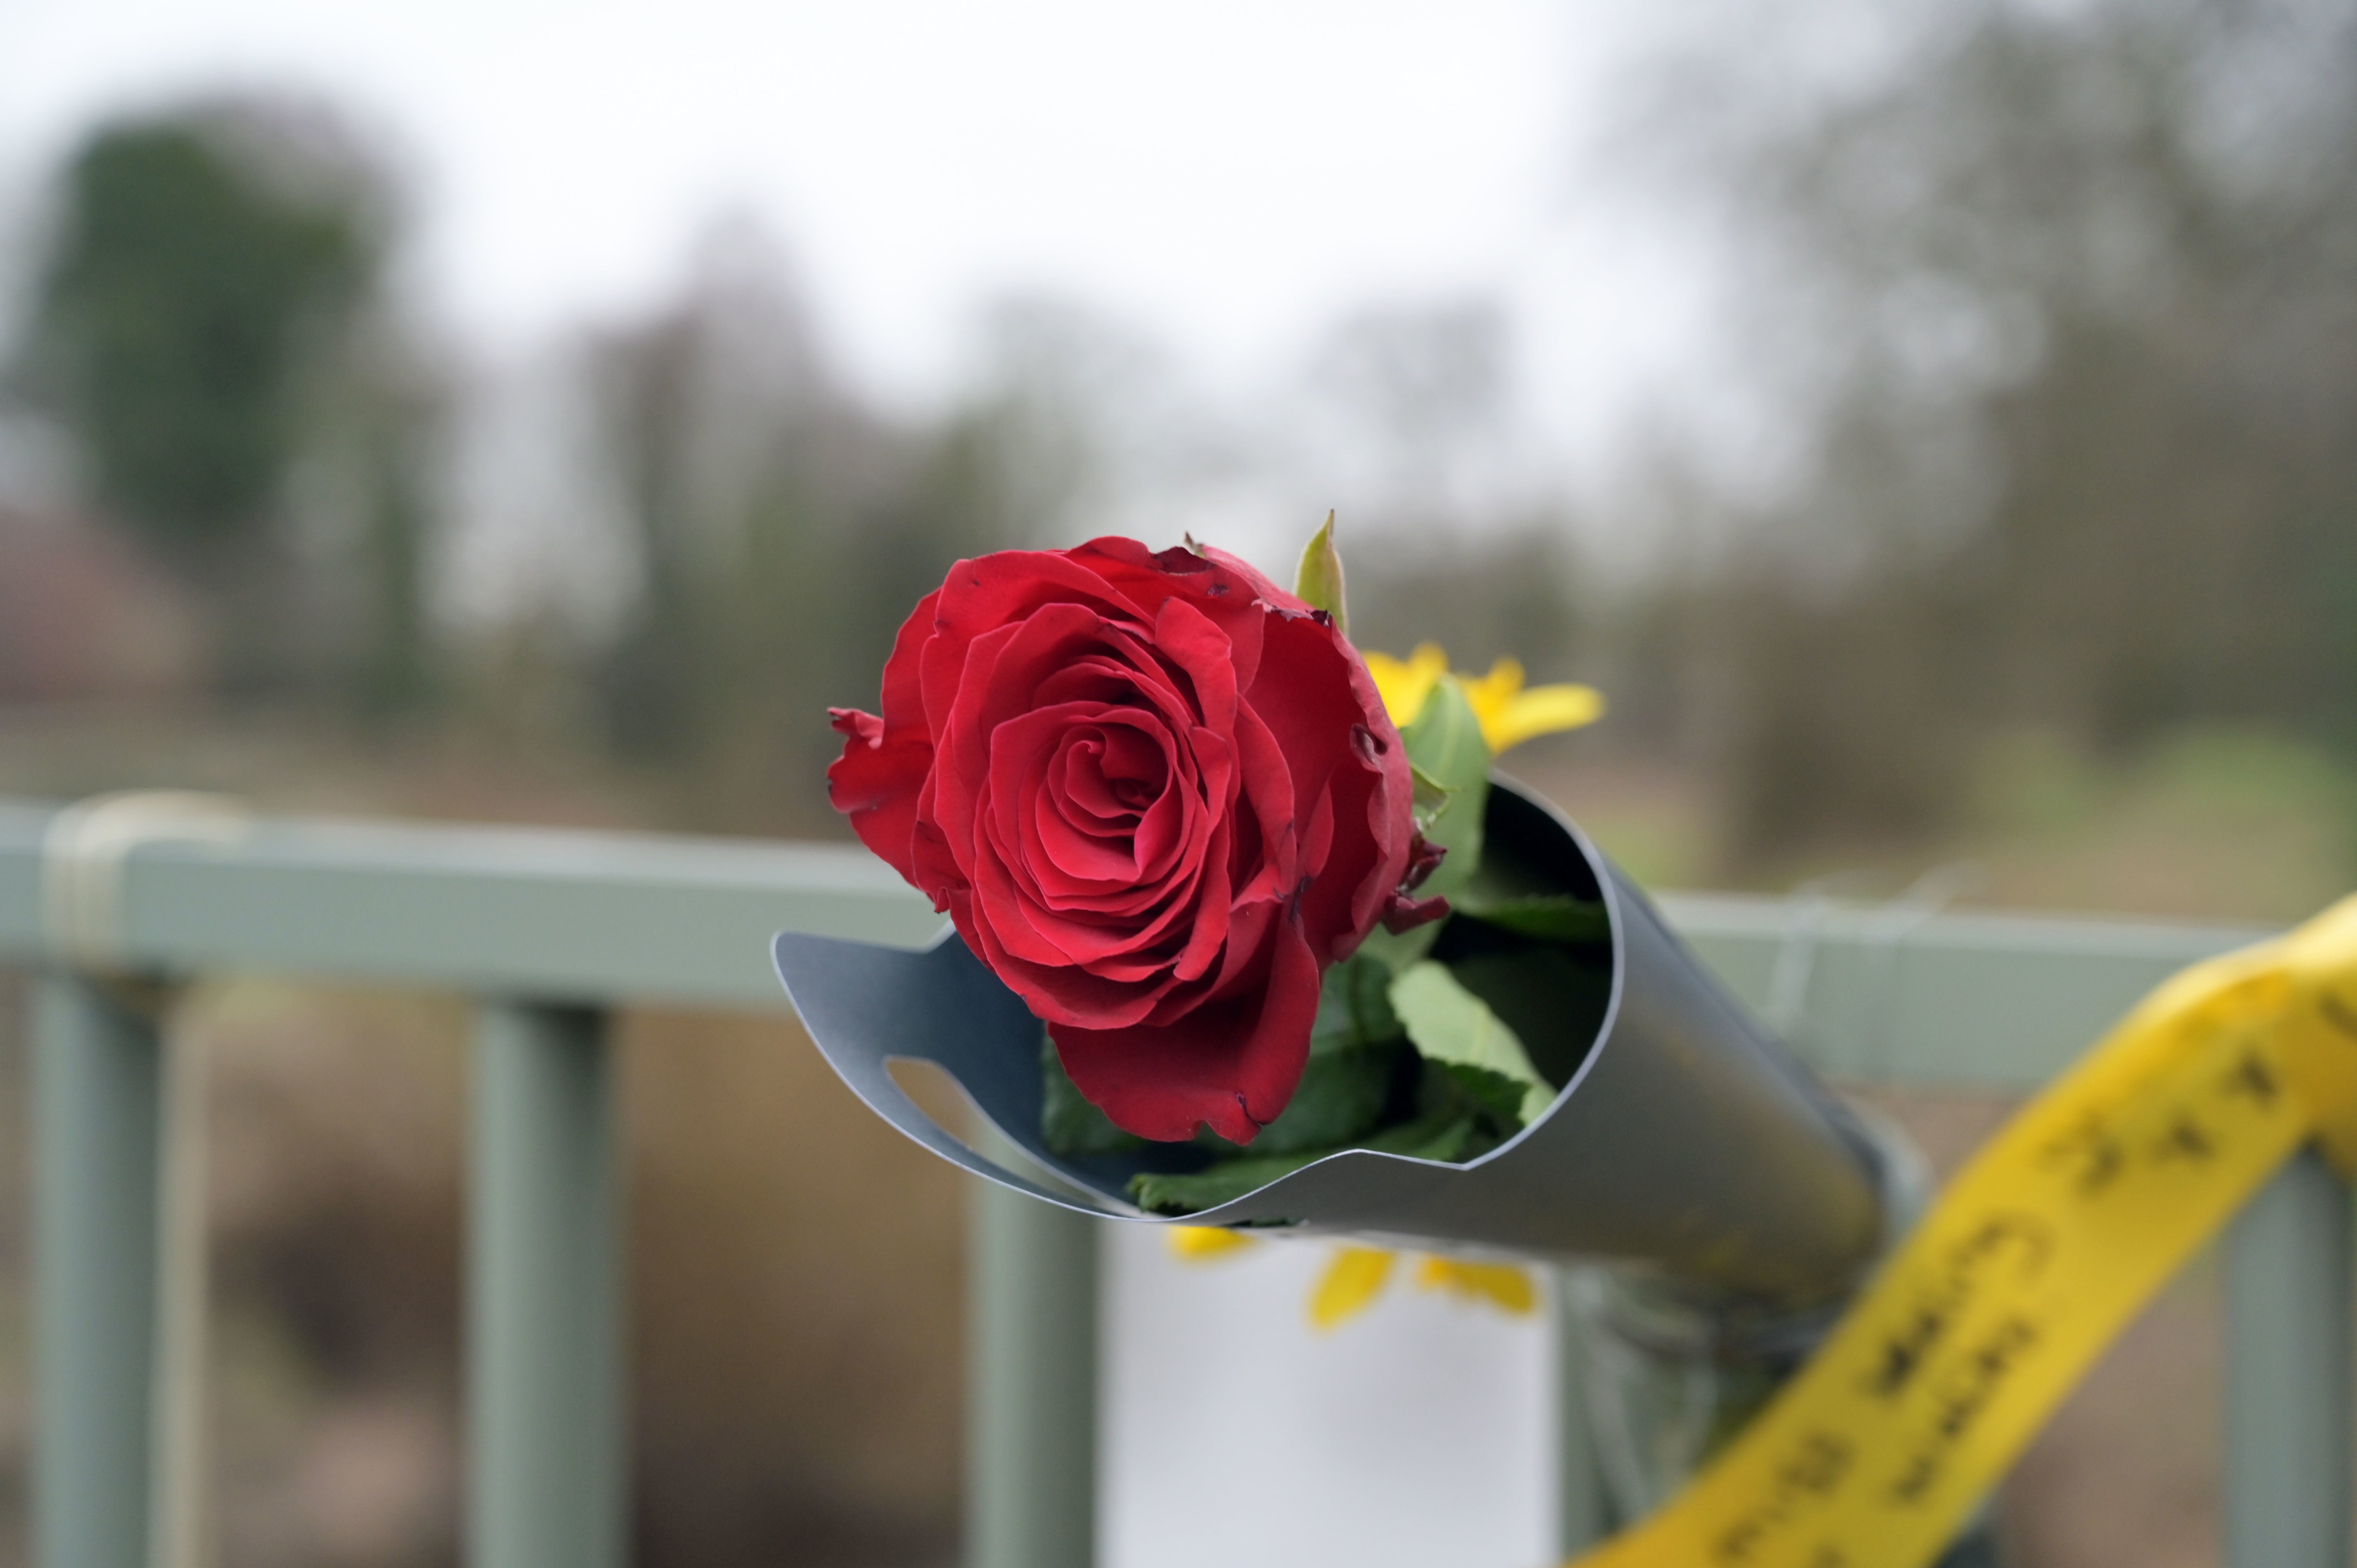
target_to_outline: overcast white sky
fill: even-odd
[[[879,392],[922,396],[946,383],[977,302],[1009,288],[1053,288],[1136,323],[1214,376],[1265,373],[1337,314],[1361,303],[1496,291],[1534,333],[1532,379],[1549,422],[1575,439],[1692,346],[1693,305],[1676,257],[1632,231],[1581,162],[1613,81],[1640,46],[1627,12],[1597,0],[1462,0],[1447,6],[1336,0],[1204,0],[1185,8],[1102,5],[1084,0],[872,0],[860,5],[590,0],[14,0],[0,26],[0,165],[20,195],[98,114],[235,84],[317,89],[399,146],[420,189],[421,277],[431,303],[466,339],[497,354],[526,346],[565,323],[649,299],[675,274],[698,229],[726,211],[754,215],[795,254],[838,350]]]
[[[1645,564],[1672,542],[1639,523],[1625,489],[1668,436],[1738,485],[1774,485],[1792,455],[1791,410],[1748,385],[1729,348],[1721,252],[1600,151],[1626,123],[1628,81],[1684,29],[1731,25],[1706,0],[1617,6],[1609,0],[1200,0],[1186,8],[1066,0],[0,0],[0,270],[30,252],[13,243],[51,170],[98,118],[235,89],[315,93],[391,149],[415,198],[412,274],[418,302],[494,388],[549,387],[550,350],[583,323],[643,311],[678,284],[702,235],[748,217],[791,258],[832,356],[870,396],[911,408],[946,401],[972,371],[980,308],[1013,292],[1068,297],[1167,349],[1200,410],[1246,431],[1298,420],[1298,371],[1323,332],[1359,309],[1491,298],[1504,307],[1515,384],[1497,443],[1476,458],[1471,526],[1511,521],[1533,499],[1568,498],[1601,566]],[[628,577],[590,542],[573,452],[500,392],[472,428],[446,581],[450,604],[488,614],[554,572],[591,603]],[[1189,527],[1269,562],[1328,504],[1365,510],[1341,471],[1199,491],[1136,480],[1105,521],[1157,538]],[[45,495],[57,464],[0,428],[0,478]]]

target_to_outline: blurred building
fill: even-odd
[[[75,516],[0,507],[0,704],[163,703],[188,698],[204,685],[206,666],[199,618],[185,596],[119,538]]]

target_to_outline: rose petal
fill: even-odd
[[[1108,537],[1092,541],[1071,551],[1073,560],[1086,564],[1149,620],[1158,616],[1162,605],[1173,596],[1184,597],[1228,635],[1239,688],[1248,687],[1256,677],[1263,653],[1263,604],[1283,604],[1288,607],[1308,608],[1242,561],[1216,551],[1199,554],[1179,548],[1156,553],[1133,539]]]
[[[979,789],[987,777],[989,726],[983,723],[982,709],[989,698],[986,679],[954,685],[942,695],[947,717],[935,731],[935,765],[930,777],[931,797],[920,808],[937,823],[961,876],[971,879],[980,799]],[[1024,626],[1005,626],[974,639],[963,658],[987,670],[999,650],[1024,632]],[[926,648],[929,713],[936,695],[930,671],[935,650],[944,639],[937,639]]]
[[[931,736],[925,724],[918,671],[921,649],[931,635],[939,592],[924,596],[899,629],[881,680],[881,716],[838,709],[829,710],[834,727],[848,737],[844,755],[828,770],[830,803],[845,814],[864,843],[907,880],[919,886],[912,843],[918,814],[917,799],[933,762]]]
[[[1018,958],[996,939],[995,929],[978,915],[973,893],[959,890],[951,896],[948,910],[962,938],[1043,1022],[1122,1027],[1148,1016],[1168,985],[1104,980],[1071,964],[1042,965]]]
[[[1314,800],[1329,789],[1337,831],[1323,865],[1303,864],[1300,875],[1312,880],[1303,897],[1303,918],[1312,945],[1328,962],[1347,955],[1378,919],[1405,872],[1412,825],[1412,786],[1405,752],[1360,660],[1331,628],[1312,619],[1279,617],[1272,619],[1263,676],[1245,694],[1246,704],[1267,722],[1290,765],[1297,799]],[[1338,716],[1356,711],[1361,717],[1353,725],[1338,724]],[[1362,743],[1352,733],[1362,726],[1372,742]]]
[[[1445,917],[1451,911],[1447,897],[1437,896],[1418,900],[1395,893],[1389,897],[1382,921],[1383,929],[1396,935]]]
[[[1297,800],[1293,775],[1282,746],[1257,713],[1247,707],[1240,710],[1236,727],[1238,794],[1236,803],[1237,843],[1232,866],[1239,900],[1289,896],[1299,875],[1296,817]]]
[[[1234,722],[1238,698],[1238,685],[1231,639],[1218,626],[1186,600],[1173,596],[1160,607],[1155,626],[1153,649],[1184,671],[1192,685],[1198,723],[1219,733],[1226,733]]]
[[[1297,921],[1289,916],[1279,922],[1253,974],[1226,999],[1198,1007],[1169,1025],[1099,1028],[1053,1023],[1049,1029],[1064,1067],[1082,1093],[1124,1130],[1152,1140],[1177,1141],[1190,1137],[1199,1122],[1235,1143],[1247,1143],[1289,1102],[1304,1068],[1319,992],[1319,967]]]
[[[847,742],[830,783],[863,838],[948,911],[969,943],[1055,1032],[1077,1081],[1135,1131],[1184,1137],[1200,1121],[1242,1138],[1282,1110],[1300,1072],[1322,964],[1348,950],[1380,917],[1407,915],[1397,897],[1412,832],[1405,755],[1359,660],[1325,618],[1232,556],[1103,539],[1068,552],[1009,552],[962,562],[903,628],[887,672],[881,715],[837,714]]]
[[[1158,752],[1168,793],[1187,796],[1190,758],[1154,715],[1137,708],[1104,709],[1077,703],[1037,711],[999,724],[991,737],[990,802],[983,822],[992,844],[1027,890],[1044,900],[1091,891],[1053,876],[1053,859],[1038,835],[1039,809],[1058,746],[1078,726],[1098,733],[1127,735]],[[1114,892],[1149,888],[1162,879],[1142,877],[1133,854],[1126,856],[1118,882],[1109,879],[1094,891]]]

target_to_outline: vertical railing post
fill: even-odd
[[[974,1183],[970,1262],[970,1365],[967,1474],[967,1568],[1091,1568],[1095,1552],[1099,1220],[989,1183]]]
[[[202,1568],[211,1557],[209,1533],[207,1364],[210,1307],[207,1048],[201,1035],[166,1028],[161,1039],[162,1083],[157,1149],[157,1302],[152,1386],[151,1460],[148,1568]]]
[[[621,1568],[625,1531],[619,1243],[620,1194],[613,1069],[603,1015],[578,1008],[492,1003],[481,1009],[477,1036],[468,1290],[469,1561],[473,1568]]]
[[[151,1385],[157,1323],[158,1158],[162,1079],[158,1035],[152,1019],[121,1005],[100,986],[80,977],[52,973],[37,983],[34,1023],[36,1437],[32,1485],[34,1559],[45,1568],[138,1568],[147,1562],[154,1412]]]
[[[2257,1195],[2229,1230],[2226,1244],[2226,1334],[2224,1553],[2229,1568],[2346,1568],[2351,1562],[2352,1221],[2350,1191],[2313,1151],[2300,1154]]]

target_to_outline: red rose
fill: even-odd
[[[831,798],[869,847],[948,912],[967,944],[1045,1021],[1070,1077],[1119,1127],[1153,1140],[1184,1140],[1201,1123],[1243,1143],[1285,1109],[1302,1073],[1324,967],[1346,956],[1396,906],[1413,835],[1409,762],[1361,659],[1326,618],[1233,557],[1104,538],[1065,552],[1006,552],[960,563],[902,626],[882,680],[882,716],[833,710],[847,746],[829,773]]]

